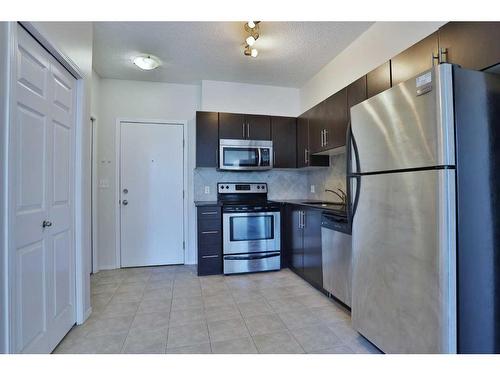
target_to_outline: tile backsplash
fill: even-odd
[[[218,171],[213,168],[198,168],[194,170],[194,199],[202,201],[207,200],[217,200],[217,182],[267,182],[268,186],[268,199],[300,199],[308,196],[309,187],[308,184],[307,171],[291,170],[293,171],[273,169],[269,171],[251,172],[228,172]],[[209,194],[205,194],[205,187],[208,186],[210,190]]]
[[[286,170],[274,169],[269,171],[255,172],[230,172],[218,171],[214,168],[198,168],[194,170],[194,200],[199,201],[209,201],[217,199],[217,193],[216,186],[217,182],[267,182],[268,186],[268,195],[269,199],[315,199],[335,201],[337,196],[323,192],[327,188],[336,188],[340,187],[345,190],[345,173],[346,167],[345,154],[331,156],[331,167],[305,170],[296,169],[294,170]],[[315,185],[315,193],[311,193],[311,185]],[[209,186],[209,193],[205,195],[205,187]]]

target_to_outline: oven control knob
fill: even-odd
[[[220,189],[224,189],[224,186],[220,186]]]
[[[229,189],[229,186],[226,185],[226,189]]]
[[[260,186],[257,186],[257,189],[260,189]]]
[[[260,187],[263,189],[266,187],[264,186]]]

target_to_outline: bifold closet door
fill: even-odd
[[[14,91],[16,118],[11,134],[12,158],[11,203],[13,207],[14,251],[11,261],[13,276],[12,302],[14,351],[22,353],[50,353],[75,323],[75,259],[74,236],[74,179],[76,79],[30,35],[18,25],[16,80]]]

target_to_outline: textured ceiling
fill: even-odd
[[[258,58],[251,58],[243,55],[244,42],[246,35],[243,28],[245,22],[94,22],[94,48],[93,65],[98,74],[104,78],[139,80],[179,83],[198,83],[202,80],[215,80],[294,87],[300,87],[370,26],[372,22],[260,22],[260,36],[254,47],[259,50]],[[156,55],[162,60],[162,66],[154,71],[140,71],[131,61],[132,57],[144,53]]]

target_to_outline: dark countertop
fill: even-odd
[[[213,206],[221,206],[220,202],[216,201],[194,201],[194,203],[196,207]]]
[[[346,209],[345,205],[339,203],[307,199],[300,200],[300,199],[285,200],[281,200],[269,200],[275,202],[282,204],[291,204],[305,206],[311,208],[317,209],[346,217],[347,215]],[[222,206],[222,203],[217,201],[194,201],[195,207],[216,206]],[[323,202],[326,204],[313,204],[316,203],[320,203]]]
[[[281,203],[299,205],[317,209],[324,211],[330,212],[334,214],[343,216],[347,217],[347,212],[346,207],[344,204],[326,201],[306,199],[301,200],[297,199],[291,200],[272,200],[272,201]],[[320,203],[323,202],[326,204],[314,204],[316,203]]]

